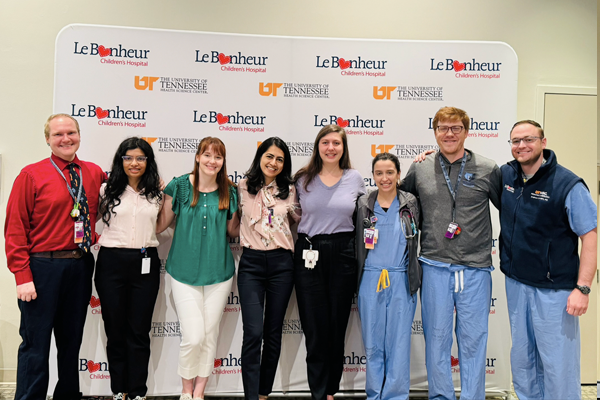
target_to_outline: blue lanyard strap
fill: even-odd
[[[55,168],[61,177],[65,180],[67,187],[68,191],[75,203],[75,204],[79,204],[81,199],[83,184],[83,174],[80,167],[75,164],[73,164],[80,168],[80,185],[78,191],[77,198],[75,198],[74,194],[73,194],[71,186],[69,182],[54,161],[53,161],[51,157],[50,160],[52,164]],[[77,173],[76,170],[75,173]]]
[[[442,170],[450,193],[452,197],[452,222],[455,222],[456,206],[456,198],[459,187],[460,182],[461,182],[466,162],[467,157],[467,153],[465,149],[465,151],[462,160],[461,165],[456,184],[453,190],[450,179],[448,173],[446,169],[445,163],[441,154],[439,154],[439,159]]]

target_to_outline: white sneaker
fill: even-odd
[[[193,400],[192,395],[187,393],[182,393],[179,400]]]
[[[126,394],[124,393],[119,393],[117,394],[113,394],[113,400],[125,400],[126,398]]]

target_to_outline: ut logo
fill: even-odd
[[[149,89],[151,92],[153,89],[153,83],[159,80],[159,77],[143,77],[135,76],[135,80],[134,84],[136,89],[138,90],[142,90]]]
[[[146,141],[148,144],[153,145],[151,144],[157,140],[157,138],[155,137],[142,137],[142,139]]]
[[[379,87],[374,85],[373,90],[373,97],[378,100],[384,100],[382,99],[390,100],[391,96],[391,93],[398,87],[394,86],[383,86]]]
[[[387,145],[383,144],[379,145],[372,144],[371,147],[371,154],[374,158],[377,154],[382,153],[386,153],[394,147],[394,145]]]
[[[271,96],[269,95],[277,96],[277,89],[281,87],[284,84],[280,83],[266,83],[260,82],[259,85],[259,94],[262,96]]]

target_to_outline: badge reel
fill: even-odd
[[[378,229],[375,229],[375,225],[377,221],[377,217],[374,216],[369,219],[367,218],[363,221],[364,229],[364,241],[366,249],[374,249],[375,244],[377,243],[378,235]]]
[[[142,259],[142,269],[141,273],[144,274],[149,274],[150,272],[151,263],[151,259],[148,255],[147,250],[146,248],[142,248],[140,252],[144,254],[144,256]]]
[[[80,216],[79,203],[75,203],[73,208],[70,213],[70,216],[75,220],[74,225],[74,243],[78,244],[83,243],[84,233],[84,226],[83,221],[78,220]]]
[[[461,229],[456,222],[451,222],[449,225],[449,226],[445,235],[446,238],[451,239],[460,234],[461,233]]]
[[[302,258],[305,260],[305,267],[308,269],[314,269],[314,268],[319,257],[319,253],[318,250],[313,250],[312,248],[312,244],[308,238],[307,236],[306,240],[310,243],[310,248],[308,249],[304,249]]]

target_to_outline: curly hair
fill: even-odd
[[[124,140],[119,146],[114,157],[110,174],[106,184],[104,195],[100,198],[99,211],[102,216],[102,220],[108,227],[112,215],[117,213],[116,209],[121,202],[120,197],[125,190],[128,184],[128,177],[125,172],[122,158],[129,150],[140,149],[147,158],[145,172],[142,176],[137,188],[143,193],[148,201],[158,201],[162,200],[162,193],[160,187],[160,178],[153,150],[149,144],[144,140],[138,137],[132,137]]]

